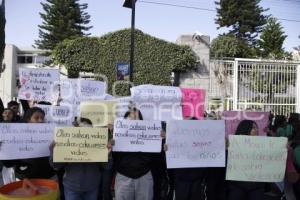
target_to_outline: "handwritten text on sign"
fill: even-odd
[[[162,143],[161,134],[161,121],[153,121],[131,120],[125,120],[117,119],[114,123],[114,136],[115,144],[113,147],[113,151],[136,152],[160,152]]]
[[[70,127],[63,128],[55,128],[55,141],[56,145],[55,145],[53,158],[54,162],[108,162],[108,151],[107,147],[108,135],[108,130],[103,128],[98,128],[82,127],[78,128]]]
[[[225,124],[223,120],[207,120],[203,121],[195,120],[182,120],[180,121],[169,121],[167,125],[167,138],[166,142],[168,146],[168,151],[166,152],[167,166],[169,168],[181,168],[204,167],[225,167]]]
[[[77,79],[64,79],[60,81],[60,89],[62,100],[63,98],[62,104],[68,105],[72,105],[73,107],[74,115],[78,116],[79,114],[79,110],[80,102],[86,100],[104,99],[106,95],[105,93],[106,89],[106,85],[104,82],[91,80]]]
[[[285,175],[285,170],[287,154],[287,138],[281,137],[270,137],[252,136],[230,135],[229,139],[228,160],[226,176],[226,180],[246,181],[261,182],[278,182],[282,181]]]
[[[80,107],[80,116],[91,120],[93,124],[93,126],[106,126],[109,124],[113,124],[114,119],[116,115],[116,108],[117,102],[115,101],[107,101],[103,100],[101,101],[89,101],[81,102]]]
[[[62,106],[44,105],[37,104],[36,106],[42,109],[45,113],[45,122],[48,123],[53,123],[59,126],[65,125],[72,125],[72,123],[74,120],[74,118],[71,106],[65,106],[67,105]]]
[[[52,101],[57,99],[59,90],[57,84],[53,84],[59,82],[59,70],[51,69],[36,69],[24,68],[20,68],[19,70],[21,87],[19,91],[18,98],[21,99],[27,100],[48,101]]]
[[[164,121],[173,120],[182,120],[182,110],[181,103],[182,95],[181,91],[179,87],[164,86],[150,85],[142,85],[131,88],[131,96],[134,103],[135,101],[137,108],[141,111],[144,120],[160,120]]]
[[[50,154],[49,150],[49,146],[53,140],[54,125],[48,124],[38,124],[24,123],[20,124],[16,123],[0,123],[0,139],[1,143],[0,148],[0,160],[7,160],[28,158],[32,158],[49,156]]]

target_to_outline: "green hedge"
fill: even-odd
[[[130,53],[130,29],[126,29],[110,33],[109,33],[99,38],[91,37],[84,37],[72,40],[67,40],[58,45],[56,49],[53,52],[53,58],[56,63],[65,65],[69,72],[79,71],[94,72],[99,75],[100,74],[105,75],[108,79],[109,92],[112,92],[112,87],[116,80],[116,64],[119,62],[125,62],[129,63]],[[192,50],[186,46],[182,46],[159,39],[146,34],[139,30],[135,30],[135,49],[133,81],[135,85],[145,84],[170,85],[170,76],[172,71],[177,72],[184,72],[188,70],[196,69],[196,56]],[[120,81],[116,88],[117,95],[128,95],[128,84]]]

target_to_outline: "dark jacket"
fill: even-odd
[[[22,179],[27,178],[42,178],[46,179],[50,178],[54,175],[54,171],[50,165],[49,162],[49,157],[42,157],[40,158],[22,159],[18,160],[14,160],[2,161],[3,165],[6,167],[14,167],[16,178]]]

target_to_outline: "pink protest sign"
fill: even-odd
[[[256,122],[258,126],[258,129],[259,135],[264,136],[267,134],[264,131],[264,129],[268,126],[269,116],[269,112],[258,112],[238,111],[224,111],[223,114],[222,118],[225,120],[225,130],[226,136],[231,135],[229,134],[234,134],[238,125],[240,121],[245,120],[252,120]]]
[[[180,88],[182,93],[182,101],[183,117],[195,117],[198,119],[203,119],[204,112],[205,94],[205,90],[199,89],[184,88]]]

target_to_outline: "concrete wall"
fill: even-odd
[[[192,49],[196,54],[198,58],[198,63],[197,70],[185,73],[180,73],[179,82],[179,86],[182,87],[195,88],[202,89],[206,90],[206,105],[207,105],[209,90],[210,92],[210,38],[209,36],[201,35],[202,36],[198,35],[186,34],[188,35],[182,35],[177,39],[176,43],[180,45],[187,45],[191,47]]]
[[[17,47],[13,45],[6,45],[5,50],[4,58],[3,62],[6,66],[5,71],[1,74],[0,81],[0,96],[2,99],[6,107],[6,103],[13,99],[15,95],[16,87],[16,75],[17,55]]]
[[[198,61],[199,63],[197,67],[197,70],[193,72],[183,73],[180,74],[180,86],[182,87],[186,87],[199,88],[204,89],[208,91],[210,86],[209,82],[210,64],[210,59],[209,55],[210,51],[210,37],[208,36],[192,35],[182,35],[177,39],[176,43],[180,45],[187,45],[191,47],[198,57]]]

